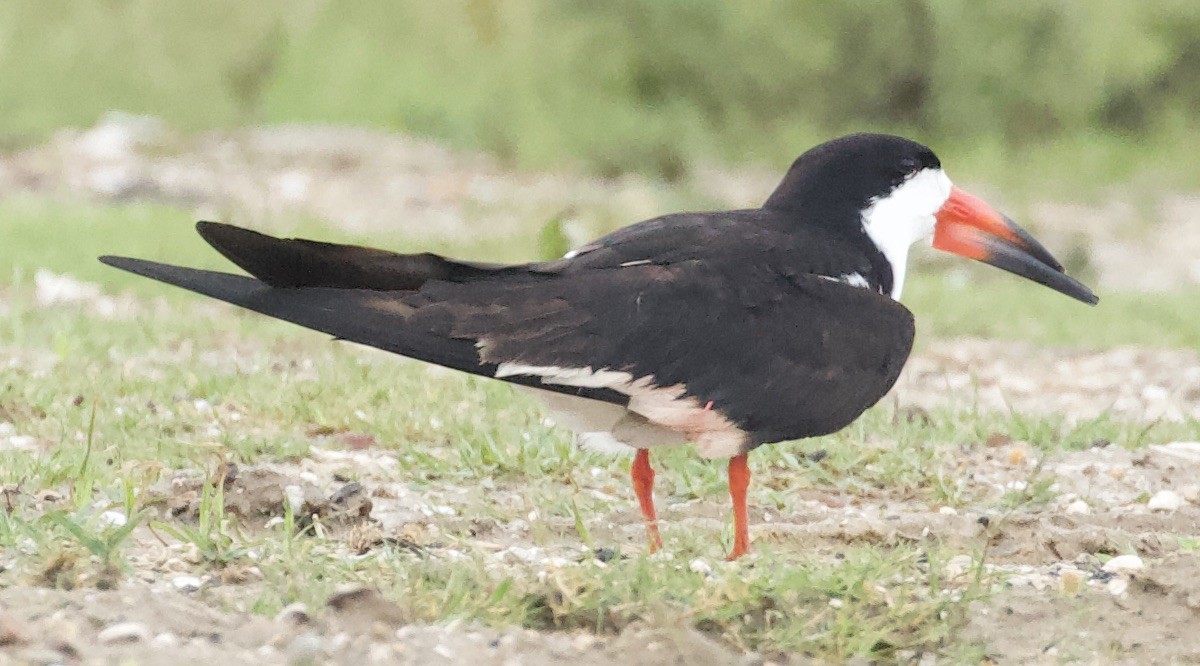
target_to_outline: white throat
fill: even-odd
[[[927,168],[916,173],[894,189],[890,194],[875,199],[862,213],[864,230],[890,264],[893,272],[892,298],[898,300],[901,296],[906,270],[908,251],[912,243],[921,239],[931,237],[936,224],[936,214],[950,196],[952,183],[941,168]]]

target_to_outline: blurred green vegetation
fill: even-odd
[[[816,141],[847,131],[881,130],[907,134],[932,144],[966,170],[1032,181],[1113,180],[1158,167],[1162,178],[1200,183],[1189,149],[1200,121],[1200,4],[1192,0],[1013,0],[1003,3],[922,0],[802,3],[773,0],[735,4],[710,0],[533,0],[361,1],[209,0],[201,4],[158,0],[7,0],[0,4],[0,140],[11,145],[38,140],[60,126],[88,126],[110,108],[154,114],[185,130],[295,121],[366,125],[437,137],[459,146],[484,149],[522,166],[542,167],[576,159],[601,175],[634,171],[670,178],[682,175],[695,159],[782,164]]]

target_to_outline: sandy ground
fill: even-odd
[[[998,441],[954,453],[942,463],[961,483],[966,507],[948,510],[899,496],[856,497],[806,489],[795,515],[751,514],[757,541],[833,551],[847,543],[900,544],[930,537],[961,548],[963,554],[947,566],[947,577],[963,576],[979,543],[988,543],[988,565],[1008,575],[1007,590],[975,608],[967,637],[986,637],[996,663],[1200,661],[1200,555],[1181,548],[1180,538],[1200,534],[1200,442],[1169,442],[1135,453],[1104,443],[1039,462],[1021,442]],[[627,222],[671,209],[668,191],[635,178],[607,182],[564,176],[508,173],[486,157],[451,153],[431,143],[355,130],[267,129],[181,139],[151,120],[118,118],[88,131],[62,133],[47,145],[0,157],[0,193],[83,197],[106,201],[149,199],[216,213],[231,210],[265,223],[301,213],[356,231],[394,227],[442,239],[480,232],[465,222],[486,209],[489,233],[510,234],[528,218],[597,207]],[[634,626],[610,637],[405,624],[393,605],[368,590],[347,590],[330,598],[327,609],[289,609],[273,620],[224,609],[223,580],[189,567],[186,554],[138,532],[131,557],[138,571],[115,590],[58,590],[25,585],[0,589],[0,663],[222,663],[753,664],[764,657],[737,654],[688,628]],[[1200,417],[1200,360],[1194,352],[1128,348],[1090,353],[968,340],[933,344],[911,359],[895,395],[903,410],[931,409],[969,394],[982,408],[1057,413],[1084,420],[1104,413],[1145,423]],[[235,510],[262,522],[282,513],[284,485],[299,486],[312,510],[363,517],[380,537],[457,530],[470,520],[462,512],[479,498],[450,489],[417,495],[394,474],[393,452],[348,449],[332,439],[316,443],[311,457],[293,465],[267,464],[238,471],[227,491]],[[1091,208],[1057,204],[1034,207],[1039,228],[1051,228],[1062,218],[1065,238],[1083,216],[1098,239],[1091,251],[1102,285],[1124,281],[1146,290],[1200,281],[1200,232],[1185,228],[1200,200],[1166,195],[1152,204],[1164,214],[1139,245],[1121,242],[1140,215],[1113,203]],[[502,566],[551,568],[580,558],[570,525],[551,525],[562,542],[532,550],[526,529],[494,526],[477,535]],[[772,187],[774,176],[708,171],[694,185],[724,205],[752,205]],[[618,501],[611,515],[592,516],[598,542],[638,544],[641,525]],[[1052,480],[1046,504],[997,516],[995,497],[1029,482],[1034,474]],[[716,525],[723,507],[683,503],[662,508],[669,523]],[[161,491],[177,512],[193,511],[187,473]],[[418,544],[434,557],[452,557],[455,545]],[[352,467],[362,487],[348,489],[338,472]],[[434,505],[457,515],[430,518]],[[516,500],[494,491],[492,502]]]
[[[1062,348],[1046,349],[1027,344],[968,339],[934,342],[910,358],[892,395],[904,405],[929,408],[952,399],[990,409],[1039,414],[1062,414],[1072,421],[1096,418],[1106,414],[1123,421],[1175,421],[1200,418],[1200,357],[1192,350],[1169,350],[1122,347],[1100,352]]]
[[[333,605],[318,621],[299,609],[289,609],[274,619],[224,613],[197,599],[133,580],[114,591],[65,592],[43,588],[11,588],[0,591],[0,606],[10,609],[0,619],[0,662],[37,664],[80,663],[195,664],[403,664],[415,666],[465,664],[654,664],[739,664],[747,661],[694,631],[682,628],[634,626],[614,637],[597,640],[589,635],[548,634],[516,629],[499,631],[480,627],[401,625],[394,618],[394,607],[369,590],[349,590],[330,599]]]
[[[751,508],[752,536],[763,547],[835,554],[851,543],[885,548],[934,539],[958,553],[941,572],[952,582],[970,576],[974,557],[986,543],[986,568],[1005,579],[1005,589],[974,608],[965,638],[986,640],[991,658],[1000,663],[1125,660],[1141,663],[1200,659],[1200,634],[1191,630],[1200,612],[1200,554],[1180,544],[1200,533],[1200,442],[1173,442],[1134,452],[1102,443],[1086,450],[1060,453],[1043,462],[1022,442],[1000,440],[950,453],[942,463],[967,501],[956,509],[931,505],[887,488],[866,496],[813,487],[790,490],[799,500],[789,514]],[[738,654],[687,628],[632,626],[613,636],[410,625],[397,605],[362,587],[331,595],[325,609],[288,608],[273,620],[230,610],[236,599],[252,598],[256,580],[252,573],[229,578],[208,568],[183,545],[165,543],[139,529],[127,555],[135,571],[113,591],[84,586],[71,591],[21,584],[0,591],[0,656],[21,663],[108,663],[121,658],[140,663],[338,663],[479,664],[628,663],[760,663],[761,656]],[[449,560],[481,554],[497,568],[549,573],[584,560],[570,520],[542,517],[537,528],[522,520],[503,524],[474,515],[484,501],[500,508],[524,506],[522,488],[437,487],[417,492],[396,470],[395,451],[359,447],[345,438],[320,436],[309,457],[293,464],[262,464],[235,471],[226,485],[227,508],[252,529],[262,529],[283,514],[289,485],[299,490],[304,513],[321,515],[328,525],[350,524],[340,538],[370,549],[385,539],[402,540],[426,557]],[[642,527],[628,501],[615,498],[610,511],[588,516],[595,540],[633,554],[642,549]],[[659,514],[674,530],[693,526],[716,532],[725,507],[711,501],[667,501]],[[196,511],[199,483],[193,470],[181,470],[158,485],[164,512],[185,519]],[[1045,503],[1010,512],[997,510],[999,495],[1040,480],[1049,486]],[[59,498],[51,492],[38,500],[50,509]],[[346,483],[347,469],[359,481]]]

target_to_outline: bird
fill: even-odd
[[[223,223],[197,222],[198,235],[248,275],[202,270],[125,257],[101,256],[105,264],[349,341],[464,372],[502,380],[539,397],[557,422],[575,431],[581,446],[633,455],[630,474],[651,554],[663,548],[654,501],[653,448],[690,444],[701,457],[728,460],[728,486],[733,510],[734,537],[728,560],[751,552],[748,524],[749,452],[759,446],[831,434],[850,424],[891,390],[911,351],[915,330],[913,314],[900,303],[912,244],[929,240],[933,248],[996,266],[1092,306],[1099,300],[1022,227],[952,183],[935,152],[918,142],[892,135],[861,133],[830,140],[801,153],[760,208],[668,214],[618,229],[552,260],[510,264],[463,261],[430,253],[403,254],[365,247],[274,237]]]

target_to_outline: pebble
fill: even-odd
[[[296,637],[289,645],[287,649],[287,657],[288,663],[294,666],[302,666],[319,663],[324,647],[324,642],[319,634],[313,632],[306,632]]]
[[[1065,510],[1067,514],[1087,515],[1091,513],[1091,507],[1087,502],[1081,499],[1077,499],[1068,505]]]
[[[1189,502],[1200,502],[1200,484],[1188,484],[1180,488],[1180,493],[1183,498]]]
[[[1102,570],[1109,573],[1118,574],[1127,574],[1144,569],[1145,567],[1144,561],[1137,555],[1121,555],[1112,558],[1102,566]]]
[[[284,493],[293,514],[300,514],[304,503],[304,491],[299,485],[291,484],[284,487]]]
[[[143,624],[136,622],[121,622],[109,626],[98,633],[97,640],[102,644],[132,643],[148,641],[152,637],[149,629]]]
[[[1156,445],[1149,447],[1152,451],[1176,457],[1190,463],[1200,463],[1200,442],[1190,441],[1179,441],[1161,445]]]
[[[188,575],[176,576],[172,581],[173,586],[179,591],[187,593],[198,591],[202,587],[203,582],[199,577]]]
[[[306,625],[312,620],[307,607],[303,602],[296,602],[282,608],[275,617],[275,622],[292,625]]]
[[[527,548],[519,546],[513,546],[496,553],[496,557],[501,560],[510,560],[515,559],[521,562],[530,564],[537,563],[544,558],[542,549],[535,547],[531,547]],[[513,557],[509,558],[510,554]]]
[[[128,518],[123,512],[115,510],[109,510],[101,513],[99,517],[101,522],[110,527],[118,528],[127,524]]]
[[[0,442],[0,450],[13,450],[31,452],[36,451],[38,447],[38,443],[36,437],[25,435],[13,435],[6,438],[6,442]]]
[[[340,652],[350,645],[351,641],[351,638],[347,632],[340,632],[332,636],[328,641],[328,646],[331,652]]]
[[[1177,493],[1171,490],[1161,490],[1153,495],[1147,503],[1147,508],[1152,511],[1165,511],[1172,512],[1177,510],[1183,506],[1184,502],[1183,498]]]
[[[963,575],[969,571],[973,565],[973,559],[968,555],[956,555],[949,560],[945,566],[945,575],[951,579],[957,578]]]
[[[1013,587],[1029,586],[1039,591],[1045,590],[1054,584],[1054,580],[1048,574],[1036,572],[1012,575],[1008,579],[1008,584]]]
[[[376,643],[369,645],[367,659],[373,663],[396,663],[397,657],[391,645]]]
[[[1112,596],[1120,596],[1125,593],[1129,586],[1129,580],[1124,578],[1113,578],[1106,583],[1106,589]]]
[[[943,506],[938,509],[938,513],[942,515],[953,516],[958,515],[958,511],[954,508],[949,506]]]
[[[150,642],[151,646],[160,649],[177,647],[180,643],[179,637],[172,633],[168,632],[164,632],[156,635]]]
[[[1161,402],[1166,400],[1170,395],[1169,391],[1164,387],[1156,385],[1149,385],[1143,388],[1142,393],[1143,399],[1152,402]]]
[[[705,575],[707,576],[712,574],[713,572],[711,565],[701,558],[697,558],[692,560],[689,566],[690,570],[695,573]]]
[[[23,650],[20,654],[16,663],[35,665],[47,665],[69,663],[63,654],[55,650],[38,647]]]
[[[577,651],[585,651],[594,646],[597,641],[593,635],[589,634],[578,634],[572,641],[572,647]]]
[[[595,559],[601,563],[605,563],[617,559],[618,553],[614,550],[610,548],[602,548],[596,548],[593,553]]]
[[[27,631],[23,622],[12,616],[5,613],[0,613],[0,646],[8,646],[23,643],[27,641]]]

